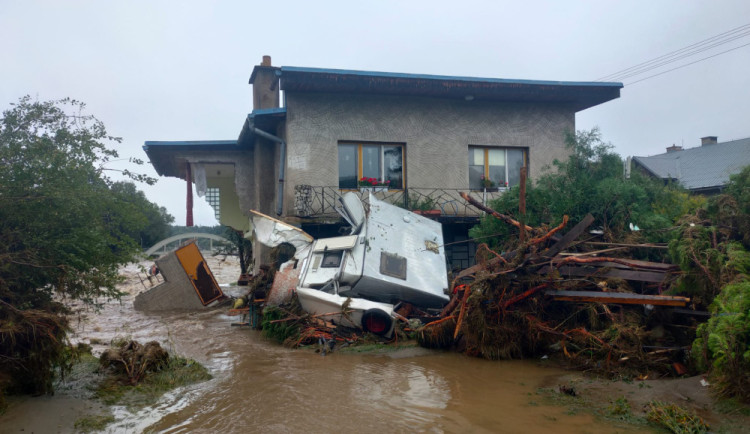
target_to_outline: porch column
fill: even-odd
[[[186,213],[186,227],[192,227],[194,223],[193,220],[193,205],[192,184],[192,180],[191,167],[188,161],[186,164],[186,175],[187,193],[186,204],[187,202]]]

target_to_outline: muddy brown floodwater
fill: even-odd
[[[145,314],[132,310],[132,298],[142,287],[136,276],[136,268],[132,265],[124,271],[130,280],[124,288],[133,294],[118,302],[108,303],[99,314],[87,314],[77,326],[77,339],[86,342],[107,342],[115,337],[130,337],[141,341],[156,340],[177,353],[195,359],[205,365],[214,376],[213,380],[167,393],[153,406],[135,411],[122,407],[113,407],[115,422],[107,427],[108,432],[210,433],[266,432],[532,432],[579,433],[624,432],[625,428],[612,426],[587,414],[567,414],[567,408],[543,404],[536,392],[538,387],[555,387],[564,370],[542,367],[531,361],[488,361],[455,354],[411,348],[383,353],[355,353],[337,352],[323,356],[307,350],[291,350],[263,338],[259,332],[229,325],[236,319],[225,315],[226,309],[187,313]],[[14,404],[0,421],[0,432],[71,432],[76,417],[92,405],[90,401],[68,402],[77,398],[75,388],[66,392],[64,387],[53,397],[33,398]],[[221,264],[213,257],[208,261],[219,282],[233,282],[239,274],[236,264]],[[96,354],[104,345],[94,345]]]

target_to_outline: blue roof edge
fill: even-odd
[[[145,141],[142,148],[145,150],[152,146],[226,146],[237,145],[238,141],[236,140],[199,140],[197,141]]]
[[[248,117],[262,116],[266,115],[281,114],[285,114],[287,111],[286,107],[281,107],[277,108],[257,109],[248,114]]]
[[[285,71],[292,72],[347,75],[392,78],[419,79],[430,80],[475,82],[505,84],[551,85],[556,86],[608,87],[621,88],[625,86],[620,82],[582,82],[514,79],[489,78],[419,74],[386,72],[332,69],[287,66],[283,66],[278,69],[276,73],[282,76]]]

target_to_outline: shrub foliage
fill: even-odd
[[[553,166],[540,176],[535,184],[526,186],[526,216],[521,216],[518,210],[519,188],[515,187],[489,205],[497,211],[508,215],[533,227],[544,225],[557,226],[566,214],[574,225],[590,213],[596,218],[591,228],[601,228],[607,238],[622,240],[624,234],[645,241],[665,241],[667,236],[665,229],[671,227],[676,219],[698,207],[702,202],[701,198],[690,197],[686,191],[674,185],[668,185],[634,171],[628,180],[624,177],[623,162],[619,155],[613,152],[611,145],[603,141],[597,128],[566,135],[566,144],[572,155],[565,161],[554,160]],[[497,243],[508,236],[514,229],[492,217],[484,217],[479,226],[472,229],[471,236],[475,238],[488,237]],[[630,222],[642,229],[637,235],[629,231]],[[490,237],[497,234],[501,237]]]

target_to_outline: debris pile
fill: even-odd
[[[414,336],[423,347],[449,349],[489,359],[559,356],[573,367],[616,375],[648,376],[686,373],[691,365],[687,352],[694,338],[698,312],[685,308],[691,301],[687,297],[666,295],[681,274],[678,266],[669,263],[638,260],[622,255],[632,249],[653,251],[648,258],[658,258],[666,249],[662,245],[602,242],[588,230],[594,219],[590,214],[567,231],[568,217],[558,226],[533,228],[483,206],[462,193],[468,202],[517,229],[519,239],[506,243],[506,251],[496,252],[483,243],[476,252],[477,264],[453,276],[450,301],[441,309],[430,309],[403,301],[393,305],[391,315],[395,320],[393,333],[380,333],[379,340],[395,340]],[[277,265],[264,269],[249,282],[248,305],[235,313],[262,312],[262,320],[249,319],[249,325],[263,329],[265,334],[293,347],[318,343],[326,352],[336,344],[352,344],[368,334],[368,318],[354,307],[362,298],[350,298],[330,311],[304,311],[296,295],[288,302],[268,308],[266,297],[279,284]],[[312,291],[325,299],[328,290],[345,292],[330,282]],[[300,280],[284,278],[296,283],[296,292],[302,291]],[[333,247],[331,239],[317,241]],[[361,319],[351,320],[357,313]],[[278,231],[280,222],[273,222]]]
[[[664,295],[680,272],[676,265],[608,256],[627,247],[654,247],[646,245],[608,244],[606,249],[592,250],[597,244],[579,240],[594,220],[590,215],[562,236],[558,235],[567,224],[567,217],[558,228],[532,228],[510,218],[473,203],[498,218],[518,228],[521,235],[511,250],[496,253],[483,244],[478,250],[476,265],[459,273],[453,280],[454,294],[441,316],[419,329],[418,338],[422,345],[435,348],[450,348],[472,355],[492,359],[535,357],[559,354],[574,367],[608,373],[636,375],[665,374],[675,371],[684,372],[685,352],[692,340],[695,323],[690,316],[679,316],[690,311],[672,308],[686,306],[691,300],[686,297]]]
[[[121,342],[114,348],[110,348],[104,351],[100,357],[100,366],[114,370],[114,372],[124,377],[132,385],[138,384],[144,377],[147,373],[159,371],[168,363],[169,355],[167,351],[162,348],[158,342],[151,341],[143,345],[136,341],[131,340]]]

